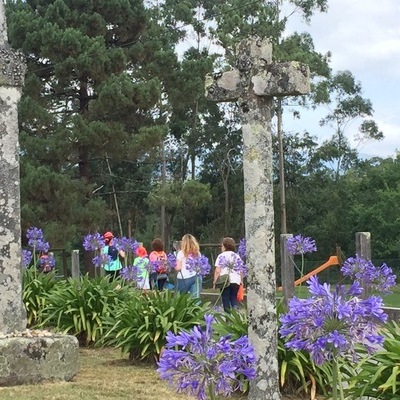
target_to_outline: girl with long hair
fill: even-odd
[[[193,258],[201,256],[199,243],[193,235],[189,234],[185,234],[182,238],[181,249],[177,255],[177,263],[176,267],[177,275],[177,281],[176,288],[179,293],[191,293],[194,298],[200,298],[201,287],[202,283],[202,276],[194,271],[191,271],[187,262],[189,258],[193,257]]]

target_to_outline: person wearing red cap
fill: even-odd
[[[122,265],[120,258],[125,259],[125,251],[118,249],[117,245],[114,244],[114,237],[113,233],[108,231],[103,236],[105,241],[105,245],[103,248],[103,253],[108,255],[110,258],[110,262],[104,265],[104,269],[107,276],[112,280],[118,277],[123,266]]]
[[[146,291],[150,289],[149,277],[149,273],[148,268],[149,260],[147,257],[147,251],[145,247],[141,245],[135,250],[138,257],[136,257],[132,265],[137,268],[137,287]]]

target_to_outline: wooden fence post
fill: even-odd
[[[360,257],[369,260],[371,260],[371,233],[369,232],[356,232],[355,236],[356,240],[356,254]]]
[[[287,240],[293,237],[293,234],[280,234],[280,244],[281,266],[281,276],[283,295],[285,306],[288,302],[294,295],[294,283],[295,279],[293,262],[293,258],[287,250]]]
[[[79,254],[79,250],[72,250],[71,257],[71,275],[73,278],[81,276],[80,275],[80,269]]]

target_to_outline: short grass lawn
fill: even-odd
[[[7,400],[138,400],[193,400],[196,398],[178,393],[164,381],[159,378],[154,365],[147,365],[143,364],[135,365],[130,362],[126,356],[121,355],[120,351],[112,348],[103,349],[80,349],[80,370],[76,377],[70,382],[45,382],[35,385],[30,385],[10,387],[0,387],[0,400]],[[295,396],[283,396],[281,400],[306,400]],[[230,399],[237,400],[247,400],[246,396],[233,395]],[[221,397],[217,400],[227,399],[225,397]]]
[[[188,396],[179,395],[163,381],[159,379],[155,366],[147,365],[134,365],[116,349],[108,348],[104,349],[80,349],[80,370],[77,376],[70,382],[48,382],[35,385],[30,385],[0,388],[0,399],[9,400],[116,400],[155,400],[194,399]]]

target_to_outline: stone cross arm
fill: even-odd
[[[223,73],[211,75],[207,75],[205,85],[207,99],[218,102],[231,101],[235,101],[239,98],[245,98],[252,94],[262,97],[287,96],[306,95],[310,90],[310,73],[307,65],[294,61],[289,62],[275,63],[272,62],[272,44],[267,40],[261,40],[247,39],[239,43],[238,48],[238,55],[237,68]]]

